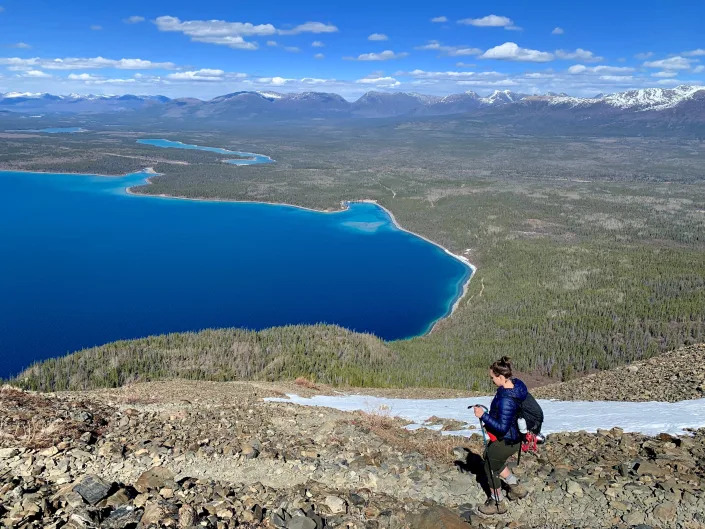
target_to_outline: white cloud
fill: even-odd
[[[491,80],[462,80],[457,82],[458,85],[467,86],[494,87],[507,87],[518,86],[521,84],[516,81],[508,78],[506,79],[493,81]]]
[[[325,84],[329,82],[329,80],[327,79],[315,78],[303,78],[298,81],[302,83],[302,84],[315,85]]]
[[[287,30],[277,29],[273,24],[263,24],[255,25],[250,23],[234,22],[229,22],[221,20],[211,20],[207,21],[199,20],[181,21],[178,17],[168,16],[160,16],[155,20],[158,30],[168,32],[180,32],[190,37],[194,41],[227,46],[235,49],[252,50],[258,49],[258,43],[245,40],[245,37],[258,37],[274,35],[295,35],[303,33],[327,33],[338,32],[338,27],[318,22],[307,22]]]
[[[552,53],[529,49],[519,47],[516,43],[511,42],[507,42],[503,44],[490,49],[484,52],[479,58],[484,59],[506,60],[524,62],[548,62],[553,60],[554,56]]]
[[[368,40],[373,41],[385,41],[389,40],[388,36],[385,34],[378,33],[374,33],[368,36]]]
[[[284,47],[284,49],[285,51],[293,53],[297,53],[301,51],[300,48],[299,48],[295,46],[288,46]]]
[[[278,46],[278,43],[276,41],[272,40],[268,40],[266,43],[266,45],[270,47],[274,47]]]
[[[122,21],[128,24],[135,24],[140,23],[145,21],[145,18],[141,16],[130,16]]]
[[[633,76],[629,75],[630,76],[608,75],[604,75],[599,77],[600,80],[607,81],[620,82],[627,81],[631,81],[633,80]]]
[[[660,71],[651,74],[652,77],[665,78],[669,78],[676,77],[679,73],[675,71]]]
[[[90,29],[94,31],[99,31],[103,29],[104,28],[100,25],[95,24],[90,26]]]
[[[25,59],[0,57],[0,72],[4,64],[17,75],[6,74],[2,82],[5,89],[22,92],[37,91],[37,85],[53,93],[100,93],[99,89],[115,94],[126,93],[163,94],[172,97],[195,96],[203,99],[238,90],[268,90],[292,92],[313,90],[337,92],[347,98],[371,89],[384,91],[407,90],[444,95],[470,90],[481,92],[507,88],[524,93],[566,92],[572,95],[591,96],[598,92],[609,93],[629,89],[658,86],[669,87],[702,79],[704,69],[696,56],[690,57],[680,54],[690,65],[691,80],[678,79],[679,69],[646,69],[639,60],[633,68],[611,61],[615,66],[591,64],[583,59],[566,63],[546,63],[546,56],[539,56],[538,64],[524,63],[515,74],[481,70],[504,69],[499,63],[480,61],[473,56],[455,58],[443,67],[419,69],[407,68],[399,72],[388,66],[394,62],[366,62],[376,70],[383,66],[386,71],[376,71],[346,80],[307,78],[284,78],[281,71],[263,70],[255,78],[220,70],[191,66],[187,70],[171,65],[171,71],[148,70],[152,63],[143,59],[67,58],[60,59],[46,58]],[[553,47],[548,51],[505,49],[502,57],[511,56],[508,60],[526,60],[526,52],[534,60],[532,53],[555,55]],[[434,55],[465,53],[458,50],[469,50],[432,41],[421,48],[435,51]],[[295,41],[302,44],[314,59],[323,59],[324,48],[310,47],[311,39],[303,36]],[[279,42],[283,52],[287,37],[280,37]],[[265,47],[266,38],[257,38],[261,46]],[[51,79],[38,77],[45,73],[54,75]],[[558,72],[550,69],[554,64],[560,64]],[[335,59],[329,52],[325,60]],[[475,50],[476,54],[483,55],[482,50]],[[133,78],[116,79],[108,76]],[[110,71],[120,65],[123,69]],[[396,64],[405,65],[406,60]]]
[[[395,75],[405,75],[420,79],[437,79],[450,80],[465,79],[481,77],[497,77],[505,75],[498,72],[490,71],[483,72],[453,71],[426,71],[418,69],[408,72],[399,72]]]
[[[84,69],[101,69],[105,68],[128,69],[174,69],[175,65],[170,62],[153,62],[148,60],[138,59],[127,59],[125,58],[117,60],[104,58],[99,56],[94,58],[63,58],[47,59],[35,57],[35,58],[24,59],[15,57],[11,58],[0,58],[0,65],[4,65],[11,69],[28,69],[39,68],[55,70]]]
[[[687,59],[681,56],[675,56],[667,59],[645,62],[644,66],[651,68],[656,68],[666,70],[686,70],[691,68],[692,59]]]
[[[555,53],[556,57],[567,60],[580,60],[588,62],[601,62],[604,58],[599,56],[595,56],[591,51],[579,48],[574,51],[556,50]]]
[[[647,51],[649,52],[644,52],[635,54],[634,57],[639,60],[645,60],[653,56],[655,54],[651,51]]]
[[[34,78],[50,78],[53,76],[45,72],[38,70],[30,70],[20,74],[21,77]]]
[[[77,80],[90,85],[113,85],[117,86],[137,83],[139,79],[131,78],[105,78],[88,74],[80,74],[75,76],[72,80]],[[147,85],[159,83],[162,79],[158,78],[150,78],[146,79]],[[69,76],[70,80],[71,76]]]
[[[431,19],[429,20],[433,23],[444,23],[448,21],[448,18],[445,16],[439,16]]]
[[[277,86],[290,85],[294,87],[301,85],[305,87],[327,84],[333,84],[338,83],[334,80],[330,79],[315,78],[307,77],[299,79],[289,78],[285,78],[278,76],[272,77],[263,77],[245,81],[244,83],[252,85],[252,84],[259,85]]]
[[[188,71],[173,73],[167,76],[168,79],[180,81],[222,81],[225,73],[223,70],[217,69],[202,69],[194,71]]]
[[[552,30],[551,34],[556,35],[561,35],[565,33],[564,29],[560,27],[556,27]]]
[[[553,79],[557,76],[553,73],[541,72],[532,72],[525,74],[525,77],[529,79]]]
[[[310,45],[313,47],[320,48],[325,47],[325,44],[321,41],[315,41]]]
[[[325,58],[325,55],[322,53],[318,53],[314,55],[314,58],[320,60]]]
[[[322,22],[307,22],[291,29],[285,30],[278,30],[278,33],[284,35],[294,35],[302,33],[312,33],[316,34],[325,33],[333,33],[338,32],[338,28],[334,25],[321,23]]]
[[[705,56],[705,49],[698,48],[700,49],[697,49],[685,52],[681,55],[689,57]]]
[[[202,21],[198,20],[182,21],[178,17],[166,16],[160,16],[155,20],[158,30],[166,32],[180,32],[190,37],[194,41],[228,46],[235,49],[253,50],[258,48],[257,43],[247,41],[242,37],[257,36],[267,36],[276,34],[277,30],[273,25],[269,24],[254,25],[250,23],[230,22],[219,20]]]
[[[127,84],[132,84],[137,82],[137,80],[133,78],[126,79],[118,78],[112,78],[108,79],[96,80],[94,84],[110,84],[114,85]]]
[[[14,44],[12,44],[8,47],[19,49],[30,49],[32,46],[24,42],[18,42]]]
[[[369,61],[383,61],[403,58],[409,54],[405,52],[397,53],[391,50],[386,50],[379,53],[367,53],[359,55],[357,58],[349,57],[345,57],[346,60]]]
[[[103,79],[103,78],[86,73],[76,74],[72,73],[68,75],[68,79],[70,80],[91,81],[95,81]]]
[[[417,50],[432,51],[437,51],[445,55],[452,56],[462,56],[477,55],[481,54],[483,50],[476,48],[443,45],[438,41],[434,40],[429,42],[425,45],[416,47]]]
[[[616,67],[604,65],[592,67],[588,67],[581,64],[577,64],[568,68],[568,73],[573,74],[617,74],[630,73],[634,71],[634,68],[628,67]]]
[[[290,79],[284,78],[277,76],[273,77],[266,77],[258,78],[256,81],[261,84],[264,84],[277,86],[281,86],[289,82],[295,81],[294,79]]]
[[[361,79],[356,80],[355,82],[361,84],[369,84],[379,86],[377,87],[391,88],[399,86],[401,83],[392,77],[386,76],[384,77],[369,77]]]
[[[499,16],[492,14],[484,17],[473,19],[474,18],[469,18],[458,20],[458,24],[470,25],[478,27],[503,27],[506,29],[518,29],[510,18],[503,16]]]

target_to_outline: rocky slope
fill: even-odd
[[[564,400],[664,401],[673,402],[690,399],[705,398],[705,343],[686,347],[657,356],[650,359],[607,371],[600,372],[567,382],[545,386],[531,391],[537,397]]]
[[[702,527],[705,522],[705,429],[683,439],[664,435],[653,438],[611,430],[592,434],[553,434],[538,455],[524,455],[516,472],[531,490],[529,498],[513,503],[507,515],[483,519],[474,507],[486,497],[475,475],[482,446],[479,436],[472,439],[442,437],[428,430],[409,432],[378,409],[369,414],[354,414],[262,400],[290,389],[270,384],[189,382],[177,381],[142,384],[116,390],[40,395],[5,387],[0,393],[0,526],[21,528],[238,527],[399,529],[534,527]],[[301,386],[299,393],[316,392]]]

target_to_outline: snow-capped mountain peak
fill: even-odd
[[[437,102],[441,100],[442,98],[432,95],[416,93],[417,92],[412,92],[407,94],[412,97],[414,97],[421,102],[425,104],[432,104]]]
[[[476,92],[472,91],[468,91],[461,93],[448,95],[440,99],[439,103],[451,103],[459,101],[469,100],[474,101],[479,101],[482,99]]]
[[[671,89],[657,88],[648,88],[617,93],[606,96],[601,100],[612,106],[624,109],[631,108],[636,108],[640,110],[659,110],[671,108],[688,99],[698,92],[705,89],[705,87],[699,86],[681,85]]]
[[[583,107],[598,104],[604,104],[623,110],[663,110],[674,107],[691,98],[700,91],[705,90],[703,86],[681,85],[672,89],[662,88],[649,88],[632,90],[606,95],[601,95],[591,98],[582,98],[563,95],[548,98],[549,103],[553,105],[566,105],[572,107]]]
[[[520,100],[526,96],[513,92],[509,90],[495,90],[491,95],[486,97],[482,98],[482,103],[489,105],[506,104],[515,102]]]

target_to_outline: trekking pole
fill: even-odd
[[[482,434],[484,446],[484,454],[485,462],[489,469],[489,472],[492,490],[491,491],[491,497],[494,497],[495,505],[499,511],[499,501],[497,495],[495,494],[496,488],[493,474],[492,469],[489,462],[488,453],[488,437],[485,429],[484,424],[481,419],[478,419],[480,423]],[[475,404],[477,405],[467,407],[469,408],[477,406],[483,408],[487,412],[489,411],[487,407],[480,404]]]
[[[485,450],[487,449],[487,437],[483,422],[479,419],[478,419],[480,423],[482,434],[483,442]],[[480,407],[484,409],[487,413],[489,411],[487,407],[483,405],[479,404],[474,404],[476,405],[472,405],[468,406],[468,409],[471,409],[475,407]]]
[[[488,437],[485,429],[484,424],[481,419],[478,419],[480,423],[482,434],[484,447],[486,451],[488,446],[488,442],[487,441]],[[477,404],[472,407],[474,408],[475,406],[483,408],[486,412],[488,412],[488,408],[483,405]]]

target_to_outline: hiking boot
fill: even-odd
[[[523,485],[519,484],[513,485],[508,485],[508,489],[507,495],[508,499],[513,501],[525,498],[529,492]]]
[[[503,499],[497,503],[493,498],[489,497],[485,503],[478,508],[479,512],[485,515],[490,515],[505,514],[508,509],[507,501]]]

